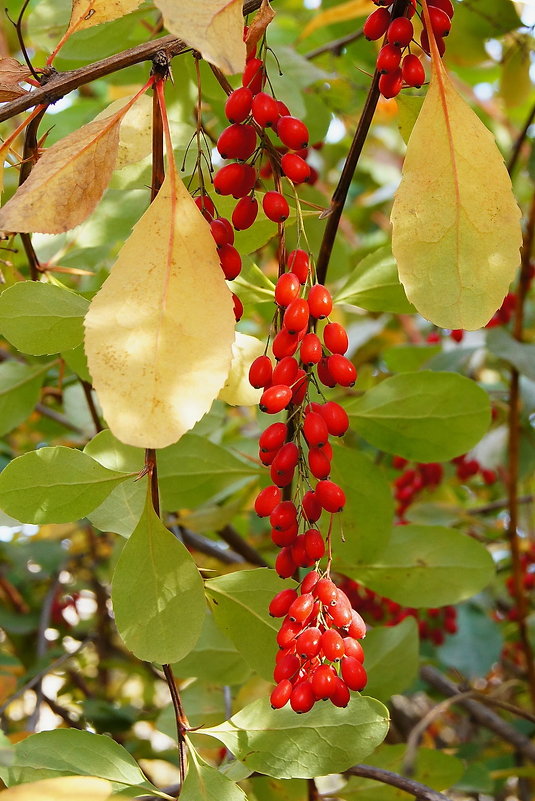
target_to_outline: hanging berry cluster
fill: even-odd
[[[392,0],[373,0],[378,7],[368,18],[363,27],[364,36],[369,40],[377,40],[386,36],[385,42],[377,55],[376,66],[380,74],[379,83],[379,90],[385,98],[395,97],[403,87],[421,87],[425,80],[425,70],[418,56],[410,51],[411,45],[415,43],[413,18],[417,11],[423,26],[420,35],[420,47],[428,54],[430,53],[429,32],[426,25],[424,16],[417,10],[417,0],[411,0],[407,3],[404,16],[392,18]],[[449,33],[454,10],[451,0],[427,0],[430,22],[440,55],[444,55],[445,49],[444,39]]]

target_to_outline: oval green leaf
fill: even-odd
[[[419,642],[417,625],[413,617],[408,617],[397,626],[385,627],[377,626],[370,629],[362,644],[365,652],[365,665],[368,676],[367,693],[386,702],[392,695],[400,693],[407,689],[417,677],[419,662]],[[394,664],[396,669],[391,669]]]
[[[4,435],[25,421],[31,413],[39,400],[41,387],[48,366],[33,366],[24,364],[17,361],[6,361],[0,365],[0,436]]]
[[[399,280],[397,266],[389,246],[385,246],[368,255],[359,262],[335,297],[335,302],[355,305],[370,311],[400,313],[414,313],[414,306],[408,301],[403,287]]]

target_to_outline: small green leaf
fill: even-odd
[[[268,609],[269,604],[274,595],[286,587],[295,586],[295,582],[282,582],[273,570],[260,568],[236,572],[205,581],[205,587],[217,625],[230,639],[247,662],[257,673],[268,681],[272,679],[273,663],[277,649],[276,635],[280,626],[278,622],[269,616]]]
[[[414,618],[408,617],[397,626],[387,627],[375,627],[369,630],[363,644],[365,655],[365,665],[368,676],[367,693],[386,702],[392,695],[402,692],[408,688],[416,678],[418,673],[419,643],[417,626]],[[395,664],[396,670],[392,669]]]
[[[486,341],[487,347],[492,354],[508,362],[522,374],[532,380],[535,380],[535,344],[528,344],[522,343],[513,338],[504,328],[497,327],[487,331]]]
[[[180,793],[181,801],[247,801],[245,794],[241,788],[215,768],[207,764],[197,753],[189,742],[190,761],[187,775]]]
[[[239,761],[251,769],[278,778],[311,778],[316,776],[342,772],[371,753],[384,738],[388,729],[388,711],[378,700],[354,695],[346,708],[334,708],[330,705],[316,705],[309,713],[297,715],[288,707],[278,710],[272,710],[268,699],[260,699],[247,706],[225,723],[199,732],[214,737],[224,743]]]
[[[39,400],[41,387],[45,374],[50,367],[39,365],[35,366],[23,364],[17,361],[6,361],[0,365],[0,436],[7,433],[26,420]]]
[[[406,298],[405,292],[399,280],[396,262],[392,255],[390,247],[383,247],[362,259],[349,276],[348,280],[336,294],[334,302],[355,305],[370,311],[401,313],[414,313],[415,309]]]
[[[0,507],[8,514],[25,523],[41,524],[70,522],[83,518],[100,504],[118,484],[133,478],[131,473],[121,473],[104,468],[96,461],[78,450],[62,446],[46,447],[26,453],[10,462],[0,474]]]
[[[207,611],[200,637],[193,650],[184,658],[173,665],[175,675],[182,678],[194,677],[227,685],[243,683],[250,674],[250,669],[231,641],[222,632],[215,623],[213,615]]]
[[[487,393],[473,381],[458,374],[446,372],[423,371],[414,373],[404,373],[386,379],[368,391],[361,397],[349,402],[345,407],[355,427],[364,438],[378,449],[422,462],[445,461],[462,454],[471,449],[486,432],[490,423],[490,403]]]
[[[356,569],[339,561],[340,569],[376,592],[405,606],[420,607],[436,607],[448,604],[453,604],[470,597],[482,590],[492,580],[494,573],[494,562],[484,546],[470,537],[455,530],[434,526],[407,525],[394,528],[390,542],[374,563]]]
[[[178,661],[189,653],[195,645],[201,632],[206,610],[202,580],[194,561],[184,546],[163,524],[152,508],[152,501],[147,497],[145,510],[136,528],[126,543],[116,566],[112,584],[112,598],[117,628],[126,645],[139,659],[162,664]]]
[[[73,349],[83,341],[83,319],[90,303],[86,299],[72,291],[55,285],[34,281],[21,281],[6,289],[0,296],[0,333],[21,352],[36,355],[51,354]]]

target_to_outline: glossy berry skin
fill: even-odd
[[[361,645],[357,640],[349,636],[344,638],[345,654],[346,656],[358,659],[362,664],[364,661],[364,653],[363,649]]]
[[[282,492],[277,486],[268,486],[260,491],[255,501],[255,511],[259,517],[266,517],[270,515],[273,510],[282,500]]]
[[[296,591],[293,589],[284,589],[275,595],[269,605],[269,614],[273,617],[285,617],[291,605],[298,596]]]
[[[451,29],[451,19],[446,12],[439,8],[431,6],[429,8],[429,13],[431,22],[431,26],[436,37],[441,38],[447,36]]]
[[[318,363],[322,357],[322,346],[319,337],[313,333],[307,333],[303,339],[300,348],[300,357],[304,365],[311,366]]]
[[[263,391],[259,405],[261,410],[262,411],[271,414],[275,414],[287,407],[291,400],[292,392],[289,387],[282,385],[274,385]]]
[[[290,527],[297,519],[297,510],[295,504],[291,501],[281,501],[273,510],[270,515],[270,523],[272,527],[281,530]]]
[[[326,700],[330,698],[334,691],[335,687],[335,674],[332,668],[328,665],[320,665],[314,672],[311,682],[314,693],[317,700]]]
[[[336,381],[330,373],[328,366],[328,359],[324,357],[320,361],[317,368],[318,376],[319,380],[326,386],[331,388],[336,386]]]
[[[242,266],[241,256],[237,250],[231,245],[226,244],[217,249],[222,269],[226,280],[233,280],[240,274]]]
[[[315,492],[319,501],[324,509],[328,512],[332,513],[336,513],[341,511],[345,505],[346,500],[344,491],[335,483],[329,480],[318,482]]]
[[[282,156],[281,163],[281,167],[284,175],[290,179],[295,184],[300,184],[306,182],[310,177],[311,172],[310,167],[305,160],[295,153],[287,153]]]
[[[341,664],[342,675],[343,679],[350,690],[361,691],[366,686],[367,680],[367,674],[361,662],[355,658],[348,656],[342,659]]]
[[[440,9],[444,11],[448,15],[450,19],[453,17],[454,11],[454,7],[451,0],[428,0],[428,6],[432,6]]]
[[[296,570],[296,565],[291,555],[291,551],[288,547],[284,547],[277,556],[275,563],[275,569],[278,575],[282,578],[290,578]],[[277,637],[277,643],[283,647],[291,642],[295,634],[290,637],[286,637],[287,641],[281,636]],[[280,631],[278,635],[282,635]]]
[[[228,97],[225,106],[225,114],[229,122],[236,124],[244,122],[251,112],[251,107],[253,96],[251,90],[247,87],[240,87],[232,92]]]
[[[296,334],[308,325],[309,317],[309,307],[307,301],[303,299],[297,298],[291,302],[284,313],[283,324],[290,333]]]
[[[213,202],[209,196],[205,194],[195,197],[194,201],[197,206],[205,218],[210,222],[214,218],[215,214],[215,207]]]
[[[328,359],[328,368],[330,373],[338,385],[346,387],[350,387],[355,384],[357,377],[357,371],[351,361],[344,356],[339,354],[333,354]]]
[[[336,604],[337,598],[337,587],[329,578],[323,577],[317,583],[315,589],[315,594],[324,606],[330,606]]]
[[[251,108],[253,117],[256,123],[263,128],[274,126],[280,116],[278,105],[276,100],[269,95],[263,92],[259,92],[253,99]]]
[[[240,320],[243,315],[244,309],[243,304],[238,296],[234,293],[232,293],[233,309],[234,314],[236,322]]]
[[[244,124],[232,124],[223,131],[219,137],[217,143],[217,149],[223,159],[239,159],[245,161],[252,155],[256,147],[257,137],[256,132],[253,126]]]
[[[294,469],[297,465],[299,458],[299,450],[294,442],[287,442],[279,450],[272,464],[272,473],[283,474]]]
[[[290,697],[290,704],[292,708],[296,713],[300,714],[308,712],[314,705],[316,699],[310,681],[305,681],[295,686],[292,691]]]
[[[327,659],[331,661],[338,661],[343,657],[345,650],[343,639],[339,633],[334,629],[327,629],[322,635],[320,646],[321,650]]]
[[[402,71],[399,67],[391,73],[381,75],[379,79],[379,91],[385,98],[389,99],[398,95],[401,90],[403,85]]]
[[[404,82],[409,86],[417,88],[421,87],[425,81],[425,70],[419,58],[413,54],[409,54],[404,57],[402,64],[402,77]]]
[[[345,410],[337,403],[332,400],[320,405],[318,410],[325,421],[330,435],[339,437],[344,435],[347,431],[349,427],[349,419]]]
[[[305,519],[310,523],[315,523],[321,516],[323,507],[321,505],[314,491],[310,490],[305,493],[302,502],[302,508]]]
[[[275,287],[275,302],[280,306],[284,308],[288,306],[293,301],[298,297],[300,290],[300,284],[297,276],[293,273],[285,273],[280,276]]]
[[[262,89],[266,79],[264,62],[260,59],[256,58],[252,58],[247,61],[242,77],[242,85],[249,88],[254,96],[259,93]]]
[[[276,191],[272,190],[265,193],[262,203],[264,212],[269,219],[277,223],[281,223],[287,219],[289,215],[289,207],[288,203],[283,195]]]
[[[237,199],[243,197],[251,192],[256,181],[256,172],[254,168],[247,164],[232,163],[224,166],[214,175],[214,187],[216,192],[224,196],[231,195]]]
[[[223,222],[219,219],[215,219],[210,222],[210,230],[213,238],[217,246],[221,246],[225,244],[230,244],[229,239],[227,228]]]
[[[297,652],[304,658],[314,658],[319,652],[322,633],[318,627],[309,627],[298,636],[297,641]]]
[[[387,35],[387,42],[398,47],[403,48],[410,44],[413,37],[414,31],[413,25],[411,21],[405,17],[398,17],[391,22],[388,28]]]
[[[325,345],[332,353],[343,354],[348,350],[349,343],[347,334],[343,326],[334,322],[326,325],[323,332],[323,337]]]
[[[311,316],[317,319],[322,319],[326,317],[331,313],[333,304],[330,292],[322,284],[316,284],[310,288],[308,296],[308,302]]]
[[[272,346],[273,353],[276,359],[279,360],[289,355],[293,355],[296,351],[299,345],[299,336],[296,334],[290,334],[287,330],[283,328],[276,335],[273,341]]]
[[[284,145],[293,150],[299,150],[308,146],[309,136],[307,126],[298,118],[291,116],[283,116],[277,121],[276,131],[279,138]]]
[[[290,252],[287,259],[287,264],[289,271],[296,275],[301,285],[306,284],[310,271],[310,262],[308,254],[303,250],[298,249]]]
[[[324,556],[325,552],[325,544],[322,536],[318,530],[311,529],[305,532],[305,550],[307,555],[311,561],[316,562]]]
[[[308,617],[314,605],[315,600],[312,594],[305,594],[297,597],[292,603],[287,613],[290,620],[291,620],[303,623]]]
[[[301,594],[312,592],[318,581],[320,576],[317,571],[313,570],[308,573],[303,580],[301,584]]]
[[[327,479],[331,470],[331,465],[330,460],[323,450],[320,448],[310,448],[308,456],[308,462],[310,471],[315,478],[320,479]]]
[[[258,213],[258,203],[256,198],[245,196],[239,200],[234,209],[232,215],[232,224],[236,230],[245,230],[251,227],[255,221]]]
[[[366,633],[366,625],[362,617],[356,610],[352,609],[351,613],[352,617],[351,623],[348,629],[348,635],[356,639],[361,639],[365,637]]]
[[[377,40],[384,36],[391,22],[391,17],[390,13],[386,8],[380,7],[370,14],[363,26],[363,33],[366,39],[373,41]]]
[[[378,70],[381,74],[393,73],[399,66],[401,61],[402,53],[400,48],[391,44],[387,44],[381,48],[377,57],[376,65]]]
[[[337,677],[335,679],[335,686],[333,692],[330,697],[331,702],[336,706],[342,708],[347,707],[350,700],[350,692],[345,682],[341,678]]]
[[[278,663],[275,668],[273,675],[274,680],[278,683],[286,679],[292,679],[293,677],[299,670],[301,663],[300,659],[294,654],[286,654]]]
[[[301,405],[305,397],[308,385],[308,377],[305,371],[299,368],[293,387],[292,398],[292,403],[296,405]]]
[[[292,386],[296,380],[299,368],[299,365],[297,361],[294,357],[288,356],[280,360],[275,367],[273,373],[273,383],[280,384],[284,384],[288,386]]]
[[[273,709],[279,709],[285,706],[289,700],[293,689],[291,682],[287,679],[280,682],[273,690],[270,697],[270,702]]]
[[[319,412],[309,411],[305,416],[303,427],[303,432],[309,446],[321,448],[323,446],[327,443],[329,434],[326,422]]]
[[[272,376],[272,364],[270,358],[265,355],[256,358],[252,363],[249,370],[249,381],[252,387],[259,389],[267,386],[271,382]]]

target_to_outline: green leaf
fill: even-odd
[[[210,683],[196,679],[180,690],[182,704],[191,727],[217,725],[227,716],[224,689],[221,683]],[[157,723],[157,728],[169,737],[176,740],[176,720],[172,705],[167,705],[158,716]]]
[[[0,436],[7,433],[26,420],[33,410],[40,398],[40,392],[44,377],[50,366],[34,366],[23,364],[17,361],[6,361],[0,365]]]
[[[91,383],[92,381],[87,364],[87,360],[83,346],[82,344],[71,350],[66,351],[61,354],[62,357],[71,370],[84,381]]]
[[[132,473],[121,473],[104,468],[98,462],[76,449],[60,446],[46,447],[26,453],[10,462],[0,475],[0,507],[8,514],[25,523],[39,524],[72,522],[84,517],[101,503],[116,485],[133,478]]]
[[[261,676],[271,682],[274,658],[277,650],[276,636],[281,624],[269,616],[268,609],[269,604],[274,595],[286,587],[295,587],[295,582],[280,580],[274,571],[266,568],[259,568],[235,572],[206,581],[205,588],[215,620],[220,629],[227,635],[250,666]]]
[[[65,288],[36,281],[21,281],[6,289],[0,296],[0,333],[21,352],[36,355],[51,354],[73,349],[83,341],[83,318],[90,304],[85,298]]]
[[[365,655],[365,665],[368,676],[367,693],[386,702],[392,695],[402,692],[408,688],[416,678],[418,673],[419,647],[418,629],[414,619],[410,616],[398,625],[390,627],[375,627],[369,630],[363,644]]]
[[[112,581],[112,598],[117,628],[126,645],[139,659],[162,664],[178,661],[191,651],[200,636],[206,609],[202,580],[194,561],[184,546],[163,524],[152,508],[151,499],[148,495],[145,510],[136,528],[126,543],[117,564]]]
[[[513,338],[503,327],[496,327],[488,331],[486,337],[486,342],[488,350],[497,357],[506,361],[517,369],[521,373],[530,379],[535,381],[535,344],[528,344],[522,343]]]
[[[422,462],[447,461],[468,451],[480,440],[490,424],[490,403],[487,393],[473,381],[458,374],[446,372],[423,371],[415,373],[405,373],[388,378],[368,391],[361,397],[349,402],[345,407],[359,434],[378,449]]]
[[[440,345],[398,345],[391,347],[385,348],[381,354],[389,370],[396,373],[412,371],[416,371],[423,365],[424,365],[434,356],[441,353],[442,349]]]
[[[189,743],[190,760],[187,775],[180,793],[181,801],[246,801],[246,795],[240,787],[217,770],[206,763]]]
[[[336,447],[333,459],[332,479],[343,487],[347,500],[341,525],[344,541],[340,542],[338,536],[333,539],[335,560],[339,558],[343,561],[354,564],[367,563],[380,553],[388,541],[393,520],[394,506],[390,487],[380,470],[367,455],[350,448]]]
[[[397,120],[397,126],[404,141],[407,145],[411,133],[420,111],[423,103],[424,97],[420,95],[408,95],[404,92],[399,94],[397,98],[397,105],[398,109]]]
[[[370,311],[379,311],[397,313],[414,313],[415,309],[406,298],[405,292],[399,280],[397,266],[389,246],[385,246],[370,254],[360,261],[348,278],[346,282],[335,296],[335,302],[355,305]]]
[[[154,791],[154,786],[146,779],[137,763],[127,750],[107,736],[74,729],[58,729],[31,735],[15,745],[15,756],[13,765],[9,768],[0,770],[2,778],[8,786],[59,776],[78,775],[93,776],[111,781],[118,792],[129,787]]]
[[[455,3],[455,22],[448,37],[448,62],[460,65],[475,65],[488,57],[483,44],[487,39],[496,38],[519,27],[521,22],[511,0],[471,0],[465,7],[462,3]]]
[[[407,525],[394,528],[390,542],[374,563],[356,569],[339,561],[341,570],[376,592],[405,606],[418,607],[436,607],[459,602],[478,593],[492,580],[494,573],[494,562],[484,546],[470,537],[455,530],[434,526]]]
[[[278,778],[310,778],[320,775],[342,772],[371,753],[384,738],[388,729],[388,711],[380,702],[371,698],[354,695],[346,708],[334,708],[330,705],[317,705],[308,713],[298,716],[288,707],[278,710],[272,710],[268,699],[260,699],[247,706],[225,723],[199,732],[214,737],[224,743],[234,755],[250,769]]]
[[[194,677],[227,685],[244,683],[250,673],[250,669],[232,643],[222,632],[215,623],[213,615],[207,612],[199,639],[194,648],[186,657],[173,665],[175,675],[183,678]]]
[[[439,658],[443,663],[456,669],[469,679],[487,674],[494,663],[498,661],[503,647],[503,639],[499,628],[491,617],[473,604],[467,604],[457,607],[457,632],[447,637],[446,641],[438,650]],[[476,642],[478,647],[473,647]]]

